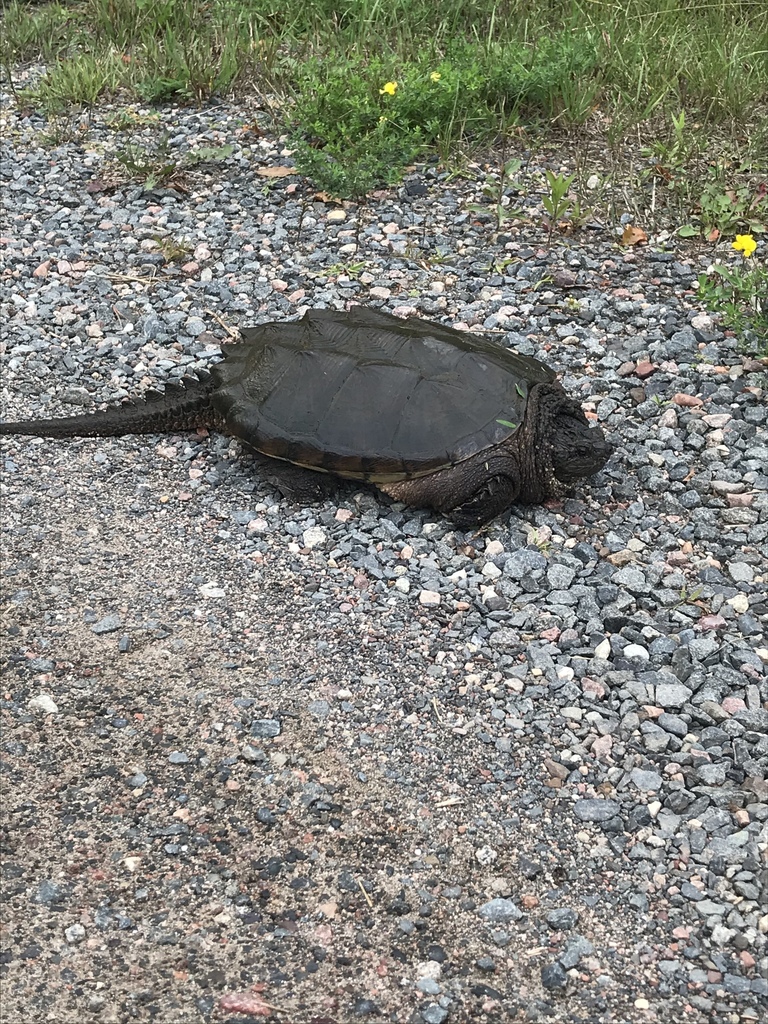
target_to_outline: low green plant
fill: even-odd
[[[293,110],[293,140],[297,168],[313,180],[320,189],[336,197],[359,200],[378,185],[396,183],[406,163],[417,156],[423,145],[419,132],[393,110],[399,84],[384,73],[380,59],[372,60],[371,67],[362,73],[358,61],[343,58],[339,64],[314,60],[297,69],[299,91]]]
[[[164,258],[167,263],[171,263],[178,262],[187,258],[192,253],[192,247],[187,239],[177,239],[167,235],[156,235],[153,238]]]
[[[120,132],[133,130],[137,128],[155,124],[159,121],[160,114],[153,112],[140,112],[132,107],[127,107],[105,117],[105,124],[110,130]]]
[[[559,221],[573,212],[576,207],[576,202],[568,197],[568,192],[576,175],[568,175],[556,174],[550,170],[545,170],[545,177],[550,192],[542,197],[542,203],[548,215],[548,244],[551,245],[553,234]]]
[[[656,140],[641,150],[643,156],[653,162],[643,172],[646,177],[657,176],[670,183],[680,176],[685,174],[698,147],[696,136],[690,130],[686,131],[686,115],[683,108],[678,114],[671,113],[671,131],[666,138]]]
[[[705,188],[701,198],[702,226],[706,238],[714,229],[721,235],[733,234],[740,228],[745,228],[751,233],[765,233],[768,216],[768,191],[765,185],[755,191],[745,184],[731,188],[723,189],[717,182],[709,182]]]
[[[680,591],[679,601],[677,606],[679,607],[685,604],[695,605],[699,600],[703,592],[703,587],[694,587],[693,589],[689,590],[687,586],[683,585]]]
[[[181,169],[179,160],[171,154],[167,136],[163,136],[153,147],[147,148],[129,142],[116,157],[117,161],[123,168],[130,178],[143,184],[147,190],[166,184],[179,175]]]
[[[477,212],[490,213],[496,218],[497,226],[500,230],[507,219],[518,218],[524,216],[523,212],[516,207],[511,205],[507,191],[511,189],[522,192],[522,187],[517,180],[517,176],[522,166],[522,160],[514,157],[504,162],[499,173],[488,175],[481,189],[489,201],[488,205],[478,204],[469,204],[467,209]]]
[[[685,224],[677,229],[677,234],[684,238],[695,238],[701,236],[710,241],[717,241],[723,236],[733,234],[740,230],[755,234],[765,233],[768,228],[768,185],[764,182],[756,186],[751,181],[738,184],[725,184],[716,168],[704,185],[691,222]]]
[[[343,276],[352,279],[357,278],[364,270],[366,265],[364,261],[358,261],[347,263],[336,263],[326,268],[323,272],[323,276],[334,277],[339,277]]]
[[[453,39],[439,53],[433,45],[398,60],[392,55],[382,56],[337,50],[305,60],[285,56],[279,76],[285,79],[290,68],[293,96],[293,141],[298,169],[314,179],[321,188],[340,197],[356,197],[377,185],[397,182],[405,165],[430,148],[446,160],[458,144],[475,144],[503,134],[523,116],[552,118],[562,111],[562,89],[576,74],[587,74],[598,64],[593,41],[560,31],[533,47],[512,39],[483,46],[465,39]],[[513,163],[491,187],[494,214],[499,223],[509,214],[500,200],[511,176],[520,168]]]
[[[721,313],[725,326],[743,334],[745,346],[762,354],[768,354],[768,267],[755,261],[756,242],[751,235],[737,235],[732,247],[742,254],[741,266],[727,267],[720,263],[714,264],[698,278],[698,295],[710,310]]]
[[[219,162],[230,156],[233,151],[233,145],[213,147],[199,147],[185,154],[180,158],[171,152],[167,135],[162,135],[154,145],[147,147],[129,142],[116,157],[117,161],[131,178],[145,185],[147,190],[174,182],[179,184],[185,172],[203,163]]]
[[[206,163],[217,163],[225,160],[232,155],[234,148],[232,144],[226,144],[221,146],[207,147],[198,147],[185,155],[182,161],[184,168],[190,168]]]

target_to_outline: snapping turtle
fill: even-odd
[[[0,434],[25,434],[50,437],[105,436],[213,427],[236,436],[273,468],[282,465],[283,490],[303,498],[316,492],[317,472],[370,482],[397,500],[446,512],[461,527],[475,526],[491,520],[514,502],[537,503],[558,491],[558,483],[568,483],[599,471],[612,451],[599,428],[591,429],[578,403],[568,398],[549,367],[534,358],[518,355],[480,337],[416,318],[406,320],[362,306],[349,311],[309,310],[301,320],[243,328],[241,343],[226,348],[224,358],[207,373],[96,413],[57,419],[0,423]]]

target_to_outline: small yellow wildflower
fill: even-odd
[[[398,86],[396,81],[390,81],[385,83],[383,87],[379,90],[380,94],[386,94],[394,97]]]
[[[379,117],[379,122],[380,124],[385,122],[389,120],[388,119],[386,116],[383,115]]]
[[[430,74],[430,79],[434,82],[438,82],[441,78],[442,77],[440,72],[435,71]]]
[[[742,252],[745,258],[750,258],[757,248],[757,244],[755,240],[750,234],[745,235],[737,235],[731,247],[737,251]]]

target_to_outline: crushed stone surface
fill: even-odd
[[[125,142],[106,107],[61,133],[5,96],[0,340],[4,417],[69,415],[208,367],[238,325],[302,315],[304,308],[362,303],[484,332],[550,363],[617,448],[604,472],[545,508],[516,508],[477,534],[459,534],[450,522],[347,484],[316,506],[286,503],[230,437],[200,434],[57,442],[11,437],[2,441],[2,633],[3,1021],[9,1024],[98,1024],[287,1021],[295,1024],[513,1022],[758,1024],[768,1005],[768,783],[768,417],[765,369],[697,305],[693,283],[712,255],[655,248],[627,251],[601,226],[546,248],[541,225],[496,226],[473,210],[485,179],[452,181],[430,166],[361,207],[332,205],[296,175],[262,178],[257,169],[292,164],[281,140],[250,128],[259,113],[228,105],[138,113],[131,141],[151,141],[162,127],[179,162],[198,147],[233,146],[226,160],[194,166],[175,187],[148,188],[121,179],[114,155]]]

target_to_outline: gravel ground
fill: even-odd
[[[458,534],[448,522],[347,485],[325,504],[301,508],[281,500],[228,437],[196,435],[57,442],[10,438],[2,443],[4,545],[2,739],[4,862],[3,1021],[9,1024],[153,1021],[168,1024],[274,1019],[297,1024],[491,1022],[758,1022],[768,1002],[766,882],[768,424],[765,371],[697,307],[692,284],[707,258],[653,247],[628,253],[599,225],[546,251],[540,226],[495,233],[490,219],[469,211],[485,179],[454,181],[429,168],[359,210],[318,200],[298,176],[263,178],[257,170],[291,163],[279,140],[254,130],[259,113],[223,105],[161,113],[173,154],[231,143],[227,160],[188,172],[183,190],[120,184],[112,157],[125,138],[109,128],[108,108],[58,141],[39,117],[14,113],[6,95],[2,296],[4,416],[67,414],[209,365],[231,327],[357,302],[488,331],[555,366],[618,448],[604,472],[547,508],[516,509],[478,534]],[[189,252],[166,260],[181,239]],[[133,136],[156,136],[151,122]]]

